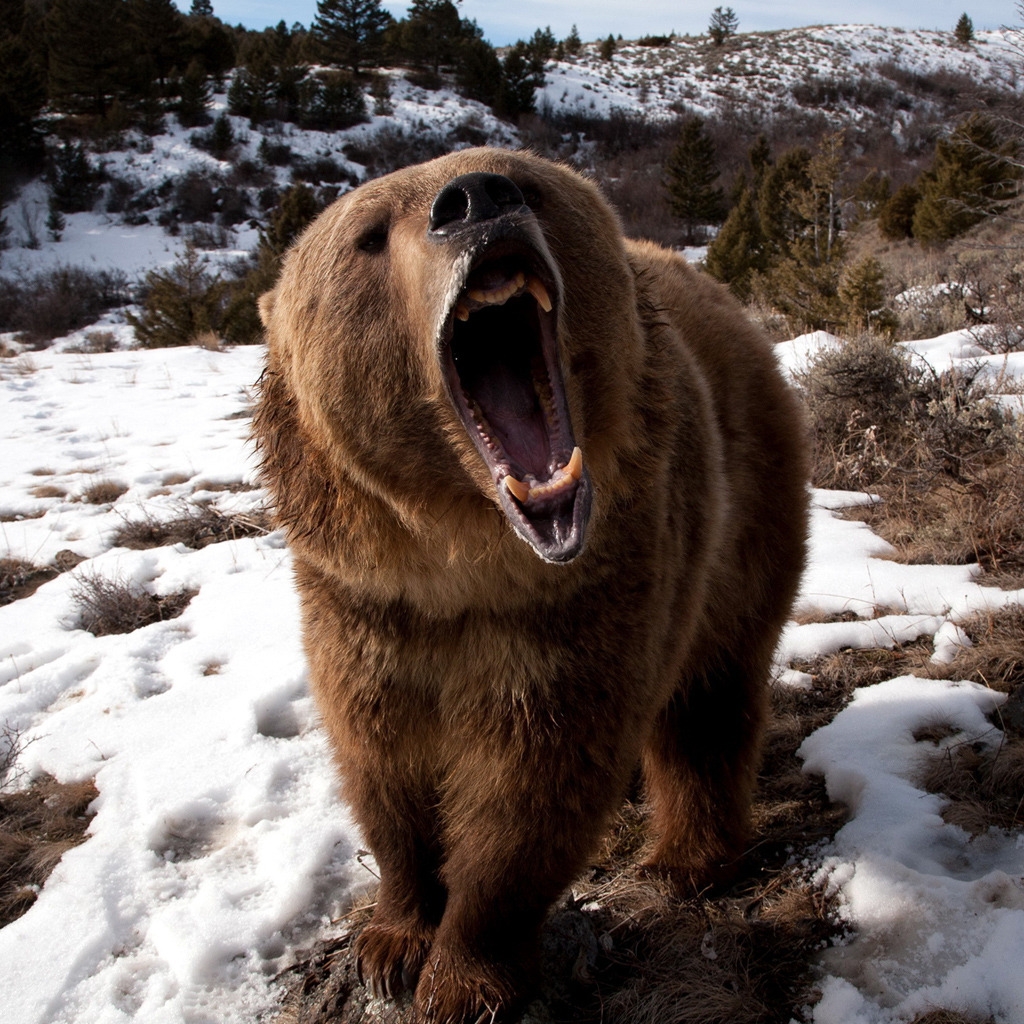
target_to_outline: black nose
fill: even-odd
[[[493,219],[525,205],[523,194],[515,183],[505,176],[493,173],[475,172],[456,177],[439,191],[432,203],[428,229],[430,233],[443,236],[462,227]]]

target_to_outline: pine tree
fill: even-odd
[[[838,293],[845,309],[846,329],[853,333],[870,330],[883,334],[893,334],[899,323],[893,311],[885,307],[884,269],[876,257],[868,255],[845,270],[840,281]]]
[[[921,191],[914,183],[906,183],[898,188],[893,195],[880,206],[878,213],[878,227],[883,237],[893,242],[913,237],[913,223],[915,210],[921,199]]]
[[[803,185],[784,189],[779,197],[786,215],[774,221],[776,254],[764,279],[764,287],[769,300],[795,324],[809,330],[838,328],[846,321],[843,303],[839,296],[845,248],[840,232],[840,176],[842,168],[843,134],[839,132],[825,136],[804,164],[803,153],[797,163],[803,163]],[[770,171],[762,186],[762,193],[773,177]],[[779,232],[784,226],[787,232],[784,237]]]
[[[616,42],[613,35],[611,34],[601,43],[600,50],[600,56],[602,60],[611,61],[613,58],[616,47]]]
[[[214,12],[212,3],[208,0],[192,0],[189,17],[214,17]]]
[[[318,0],[316,17],[311,28],[313,37],[325,62],[338,67],[345,67],[357,75],[361,67],[375,65],[379,60],[384,32],[393,22],[392,16],[381,7],[379,0]]]
[[[564,41],[564,48],[566,53],[571,56],[577,55],[582,48],[582,44],[576,24],[573,24],[570,33]]]
[[[84,110],[103,117],[112,99],[121,92],[131,66],[129,29],[123,0],[54,0],[44,20],[49,54],[49,90],[51,101],[61,109],[77,111]]]
[[[180,89],[180,99],[178,105],[178,118],[183,127],[199,127],[210,123],[210,117],[207,110],[211,97],[211,92],[205,71],[198,60],[193,59],[189,64],[181,80]]]
[[[166,83],[172,69],[186,66],[186,42],[185,19],[171,0],[128,0],[127,9],[131,34],[131,49],[134,63],[139,70],[138,76],[143,88],[154,78],[159,82],[161,94],[166,93]]]
[[[500,100],[502,84],[502,64],[494,48],[483,39],[471,39],[464,42],[460,49],[456,69],[456,82],[462,95],[494,107]]]
[[[698,226],[721,223],[724,214],[724,195],[722,189],[714,186],[719,174],[713,142],[704,130],[704,121],[693,116],[684,123],[679,140],[672,152],[666,165],[667,178],[666,182],[673,214],[684,222],[687,240],[691,245],[697,241]]]
[[[756,274],[762,274],[769,268],[768,253],[757,213],[754,189],[745,188],[729,214],[720,230],[709,245],[705,259],[705,269],[719,281],[729,285],[730,290],[744,302],[750,297],[753,279]]]
[[[972,41],[974,37],[974,31],[972,21],[965,11],[960,17],[954,29],[954,34],[957,41],[962,45],[966,45]]]
[[[932,167],[920,177],[921,198],[913,213],[913,236],[926,245],[939,245],[964,232],[987,217],[999,212],[1018,194],[1021,171],[1019,163],[1013,160],[1017,148],[1015,142],[1002,143],[992,123],[980,115],[972,115],[958,126],[950,136],[938,142]]]
[[[543,66],[538,67],[526,43],[520,40],[507,53],[502,64],[501,86],[498,101],[499,110],[503,116],[513,118],[521,114],[532,112],[535,108],[535,90],[544,84]]]
[[[463,22],[454,3],[449,0],[413,0],[408,12],[403,39],[403,47],[418,67],[429,69],[436,77],[442,66],[452,66],[459,42],[468,32],[475,34],[469,22]]]
[[[16,0],[1,0],[0,5],[0,204],[6,199],[6,187],[15,171],[31,172],[37,169],[43,155],[42,130],[38,119],[46,99],[45,78],[24,38],[26,23],[24,5]]]
[[[738,28],[739,22],[738,17],[730,6],[723,9],[720,5],[714,9],[710,19],[708,31],[715,46],[722,46],[727,38],[735,34]]]
[[[127,314],[140,346],[148,348],[188,345],[202,333],[220,330],[227,287],[217,276],[209,273],[207,259],[201,255],[192,243],[188,242],[181,258],[167,271],[151,271],[146,276],[145,288],[146,292],[141,315]]]
[[[233,287],[223,318],[223,332],[227,341],[237,344],[257,343],[262,340],[262,327],[258,312],[257,302],[260,295],[273,288],[279,274],[283,255],[298,236],[323,208],[312,189],[305,184],[296,184],[287,190],[270,216],[267,225],[261,230],[254,265],[245,277]]]

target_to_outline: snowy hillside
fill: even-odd
[[[720,49],[711,45],[706,37],[680,38],[665,46],[653,47],[621,42],[610,61],[601,60],[596,44],[589,44],[577,59],[555,63],[549,68],[542,103],[556,113],[573,110],[606,116],[613,109],[642,111],[652,117],[668,117],[686,111],[706,116],[732,108],[766,121],[775,116],[791,114],[794,108],[814,106],[814,98],[825,101],[825,114],[836,126],[874,115],[880,105],[901,106],[900,92],[908,76],[934,74],[940,71],[997,91],[1021,89],[1021,83],[1014,69],[1020,58],[1013,48],[1013,33],[1003,31],[981,32],[969,47],[956,46],[949,33],[847,25],[738,34]],[[832,100],[827,86],[843,94]]]

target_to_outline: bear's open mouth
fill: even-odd
[[[517,532],[546,561],[563,562],[574,558],[581,549],[591,493],[581,451],[574,439],[557,347],[557,289],[553,276],[537,253],[497,245],[476,259],[448,315],[446,363],[450,393],[466,429],[490,469],[503,510]]]

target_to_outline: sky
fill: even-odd
[[[681,4],[667,0],[651,0],[639,6],[620,0],[591,0],[586,4],[532,0],[461,0],[462,16],[474,19],[494,46],[506,45],[531,35],[536,28],[549,25],[558,39],[568,35],[574,22],[584,42],[606,37],[610,33],[632,38],[647,34],[700,34],[706,31],[710,14],[718,0]],[[896,27],[952,30],[961,13],[968,13],[976,29],[992,29],[1021,22],[1014,0],[935,0],[927,5],[916,0],[833,0],[824,19],[819,0],[790,0],[786,2],[734,0],[732,6],[738,16],[740,31],[803,27],[827,22],[833,24],[871,24]],[[259,29],[282,20],[310,24],[316,14],[316,0],[213,0],[215,14],[230,23]],[[394,16],[402,17],[409,6],[404,3],[383,3]],[[187,11],[191,0],[177,0],[179,6]]]

